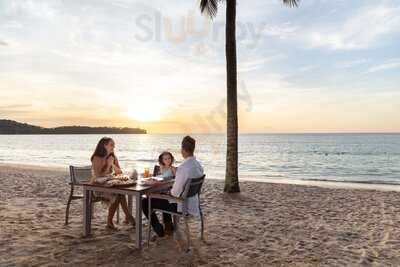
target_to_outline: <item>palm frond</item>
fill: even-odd
[[[301,0],[283,0],[283,3],[289,6],[290,7],[298,7],[298,5],[300,1]]]
[[[213,18],[216,16],[218,9],[218,2],[221,0],[200,0],[200,7],[201,13],[205,13],[212,18]]]

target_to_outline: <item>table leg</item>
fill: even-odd
[[[83,189],[83,228],[84,236],[88,236],[90,234],[91,228],[91,212],[90,193],[92,191],[87,190],[84,186]]]
[[[140,193],[138,194],[136,194],[136,219],[135,217],[136,223],[136,244],[138,249],[142,249],[142,204],[141,200],[142,198]]]

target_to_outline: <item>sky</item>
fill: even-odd
[[[73,125],[142,127],[153,133],[225,132],[226,81],[224,43],[225,4],[221,2],[218,16],[212,21],[199,13],[198,1],[166,0],[139,1],[129,0],[90,0],[86,1],[68,0],[0,0],[0,117],[48,127]],[[237,7],[239,125],[241,133],[286,132],[400,132],[400,0],[302,0],[298,8],[288,8],[279,0],[240,0]]]

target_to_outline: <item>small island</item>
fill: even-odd
[[[138,128],[129,128],[125,127],[121,128],[117,127],[100,127],[78,126],[66,126],[51,128],[46,128],[32,125],[11,120],[0,119],[0,135],[22,135],[33,134],[31,135],[40,134],[145,134],[148,132],[146,130]]]

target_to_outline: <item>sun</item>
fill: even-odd
[[[125,114],[130,118],[137,121],[142,122],[147,122],[160,121],[163,116],[163,108],[159,106],[155,105],[136,104],[126,109]]]

